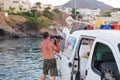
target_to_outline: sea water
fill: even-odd
[[[40,43],[42,39],[40,38],[21,38],[19,39],[11,39],[3,40],[5,39],[0,40],[0,80],[41,80],[42,71],[43,67],[43,61],[41,51],[39,47]],[[57,78],[57,80],[61,80],[60,75]],[[47,80],[50,80],[50,76],[47,76]]]

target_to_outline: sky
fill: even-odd
[[[69,1],[71,0],[30,0],[30,2],[35,3],[36,2],[40,2],[46,4],[52,4],[53,6],[57,6],[62,5],[68,2]],[[101,1],[107,4],[116,8],[120,8],[120,0],[99,0],[97,1]]]

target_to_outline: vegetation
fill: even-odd
[[[40,2],[36,2],[36,5],[34,6],[32,11],[34,12],[35,17],[38,17],[39,16],[38,12],[39,14],[38,9],[41,8],[41,3]]]
[[[72,12],[72,14],[76,15],[81,14],[79,12],[74,9],[76,8],[73,8],[71,12]]]
[[[48,19],[52,20],[53,18],[52,12],[50,12],[50,8],[48,7],[46,8],[45,8],[43,12],[43,16],[47,17]]]
[[[13,14],[15,9],[15,7],[11,7],[10,5],[9,10],[10,8],[9,13],[12,14]]]
[[[27,18],[26,24],[30,27],[28,27],[28,30],[38,30],[44,27],[48,27],[50,23],[50,21],[47,17],[40,15],[36,17],[35,12],[33,11],[29,12],[26,12],[22,13],[22,17],[23,16]]]
[[[79,17],[80,19],[81,17],[81,16],[79,12],[74,9],[76,8],[73,8],[71,12],[72,12],[72,15],[71,16],[75,19]]]
[[[47,18],[43,16],[41,16],[37,18],[29,17],[28,16],[26,23],[29,27],[28,26],[27,30],[38,30],[44,27],[45,27],[49,26],[50,22],[51,21]]]
[[[106,12],[104,15],[104,17],[111,17],[111,16],[110,12]]]
[[[0,6],[0,11],[2,11],[2,8]]]
[[[50,21],[47,17],[43,16],[39,16],[41,17],[38,17],[37,22],[38,20],[38,26],[39,24],[38,29],[45,27],[48,27],[50,25]]]
[[[60,12],[57,8],[53,10],[53,13],[60,14],[62,14],[61,10]]]
[[[20,13],[23,9],[22,8],[22,6],[19,6]]]
[[[36,3],[37,8],[39,8],[41,5],[41,3],[39,2]]]

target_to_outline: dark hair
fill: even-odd
[[[48,32],[44,32],[43,35],[44,40],[45,39],[48,38],[49,34]]]

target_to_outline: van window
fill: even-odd
[[[84,79],[86,75],[85,74],[85,73],[87,66],[88,59],[91,49],[93,45],[94,39],[84,38],[83,39],[82,37],[79,51],[80,59],[80,64],[81,62],[80,66],[81,78]]]
[[[94,39],[90,39],[84,38],[81,40],[80,52],[79,50],[80,57],[84,58],[88,58],[90,52],[94,41]]]
[[[111,48],[106,45],[102,43],[98,43],[95,45],[95,49],[93,55],[92,61],[92,65],[91,65],[94,72],[101,76],[101,78],[104,78],[106,73],[109,72],[113,72],[116,79],[114,80],[120,80],[119,77],[120,76],[119,73],[117,65],[112,51],[113,50],[109,49]]]
[[[66,39],[65,43],[65,47],[64,52],[63,52],[65,56],[69,59],[71,56],[75,48],[76,42],[77,42],[77,38],[76,38],[72,36],[68,36]]]

